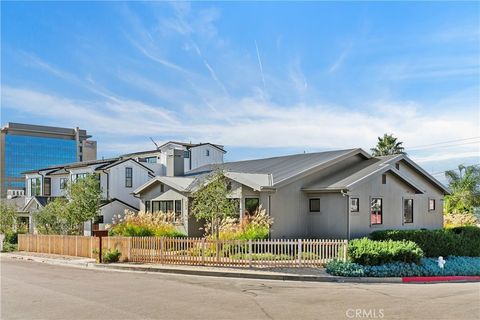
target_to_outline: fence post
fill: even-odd
[[[48,235],[48,253],[51,254],[51,235]]]
[[[205,238],[202,238],[201,245],[201,264],[204,265],[205,265]]]
[[[150,262],[153,263],[154,263],[155,255],[155,248],[154,250],[155,244],[155,239],[154,237],[150,237],[150,245],[149,243],[150,251]]]
[[[30,250],[29,251],[30,244],[30,240],[31,236],[28,236],[26,239],[27,247],[26,245],[27,250],[25,251],[29,252]]]
[[[298,239],[298,266],[301,267],[302,263],[302,240],[300,239]]]
[[[94,237],[90,236],[90,258],[93,258],[93,249],[94,251],[93,246],[93,238]]]
[[[163,264],[164,264],[164,237],[161,237],[160,240],[160,263]]]
[[[343,261],[346,262],[347,260],[347,256],[348,240],[344,240],[343,253]]]
[[[78,256],[78,236],[75,236],[75,256]]]
[[[131,237],[127,238],[128,240],[127,256],[127,259],[130,263],[131,259],[131,240],[132,238]]]
[[[220,245],[219,240],[217,236],[216,243],[216,258],[217,264],[219,263],[220,259],[220,254],[219,243]]]
[[[36,251],[38,254],[39,250],[39,244],[40,242],[37,236],[36,247]]]
[[[252,241],[253,240],[249,239],[248,244],[248,249],[249,247],[248,252],[249,266],[251,269],[252,265]]]

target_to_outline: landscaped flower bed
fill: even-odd
[[[476,257],[458,257],[452,256],[445,259],[447,260],[443,270],[438,266],[437,259],[433,258],[422,258],[420,264],[400,262],[396,262],[373,266],[369,266],[351,262],[333,261],[327,264],[326,272],[335,276],[356,277],[399,277],[422,276],[480,276],[480,258]]]

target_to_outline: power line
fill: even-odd
[[[438,149],[445,148],[461,146],[463,145],[478,144],[480,143],[480,139],[479,141],[474,141],[458,143],[454,143],[450,144],[433,146],[428,147],[424,147],[406,148],[409,150],[414,150],[412,151],[419,150]]]
[[[456,142],[465,141],[467,140],[480,139],[480,136],[476,136],[476,137],[465,138],[461,139],[452,140],[440,142],[429,144],[413,146],[408,149],[411,149],[416,148],[420,148],[432,146],[436,145],[449,143]]]
[[[431,175],[434,175],[432,176],[443,174],[448,171],[459,171],[459,168],[453,168],[455,169],[450,169],[440,172],[431,173]],[[479,166],[480,164],[480,163],[475,164],[465,165],[465,167],[474,166]]]

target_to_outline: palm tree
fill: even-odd
[[[445,197],[444,209],[446,213],[473,213],[473,208],[480,205],[480,166],[477,165],[473,166],[469,166],[459,165],[457,170],[450,170],[445,172],[445,175],[449,183],[449,187],[453,193]]]
[[[382,156],[398,154],[405,154],[403,145],[402,147],[403,142],[397,142],[397,138],[394,137],[393,134],[388,134],[384,133],[383,137],[378,137],[378,141],[376,147],[371,149],[372,155],[375,156]]]

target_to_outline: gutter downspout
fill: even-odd
[[[349,210],[350,196],[347,194],[349,193],[344,191],[346,190],[341,190],[341,192],[342,196],[347,197],[346,213],[347,215],[347,239],[349,242],[350,238],[350,214]]]

